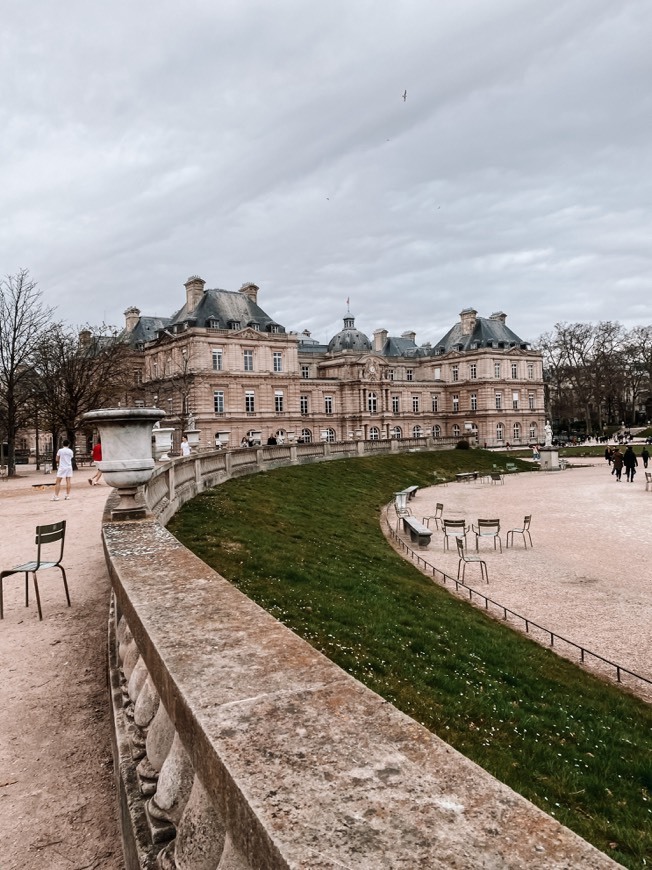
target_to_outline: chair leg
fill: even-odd
[[[4,619],[3,612],[3,586],[4,574],[0,574],[0,619]]]
[[[62,573],[63,580],[65,593],[66,594],[67,602],[68,607],[71,607],[71,603],[70,599],[69,592],[66,575],[64,568],[60,565],[58,565]]]
[[[36,572],[33,572],[33,576],[37,606],[38,610],[39,618],[42,622],[42,614],[40,598]]]
[[[28,572],[25,572],[25,608],[29,607],[29,576]]]
[[[485,579],[485,580],[487,584],[489,583],[488,576],[488,572],[487,567],[485,562],[480,562],[481,570],[481,578]]]

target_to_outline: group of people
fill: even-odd
[[[56,501],[60,500],[61,485],[65,482],[65,493],[64,500],[69,500],[71,497],[71,491],[73,472],[73,467],[74,453],[70,446],[70,442],[67,439],[63,441],[62,447],[58,450],[55,458],[56,474],[54,493],[52,497],[52,501]],[[99,484],[102,476],[102,472],[97,465],[102,459],[102,454],[101,441],[98,439],[97,443],[93,446],[91,456],[92,460],[96,467],[95,473],[92,477],[88,478],[89,485],[93,486]]]
[[[620,482],[622,477],[622,471],[625,467],[627,482],[634,482],[634,478],[638,464],[638,458],[633,449],[632,445],[628,444],[623,454],[618,446],[614,448],[609,447],[605,448],[605,459],[611,467],[611,472],[616,478],[616,482]],[[649,451],[645,445],[640,455],[645,469],[647,469],[650,456]]]

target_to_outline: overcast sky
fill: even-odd
[[[236,291],[245,280],[258,283],[261,308],[291,331],[308,329],[324,343],[341,327],[348,297],[359,330],[388,329],[393,336],[414,328],[418,343],[438,340],[469,305],[485,316],[503,309],[514,332],[530,342],[557,322],[619,320],[627,326],[652,324],[652,8],[650,0],[290,0],[115,0],[107,5],[80,0],[5,3],[0,40],[0,273],[9,275],[26,266],[59,317],[73,324],[124,324],[123,310],[134,304],[145,314],[170,315],[184,302],[187,276],[198,273],[210,286]]]

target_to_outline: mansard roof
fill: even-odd
[[[530,345],[505,325],[504,314],[499,313],[488,318],[476,317],[471,331],[465,332],[464,327],[464,322],[457,323],[445,334],[441,340],[434,343],[431,353],[437,355],[454,351],[462,352],[482,348],[513,348],[528,349]]]
[[[353,316],[348,312],[344,319],[344,328],[334,336],[331,339],[328,345],[327,351],[331,353],[346,351],[361,352],[370,351],[372,347],[370,340],[365,334],[355,328]]]
[[[171,318],[151,316],[140,316],[133,330],[128,335],[128,340],[130,345],[134,346],[141,343],[147,342],[156,338],[159,330],[169,326]]]
[[[232,324],[239,323],[243,329],[248,325],[255,325],[262,331],[269,331],[269,327],[274,326],[278,332],[285,333],[285,328],[268,316],[259,305],[243,293],[239,291],[229,291],[221,289],[207,289],[203,293],[199,302],[194,309],[189,309],[188,302],[172,316],[168,325],[172,326],[184,323],[188,323],[192,326],[226,329],[232,328]]]

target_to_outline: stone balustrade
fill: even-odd
[[[337,667],[188,551],[161,524],[197,492],[232,477],[284,463],[332,459],[331,444],[279,446],[201,454],[157,468],[145,494],[153,515],[134,521],[112,521],[109,503],[103,525],[103,540],[114,592],[110,625],[109,652],[115,731],[115,757],[127,870],[289,870],[415,870],[419,868],[609,868],[616,864]],[[347,444],[351,455],[367,451]],[[387,450],[400,449],[391,442],[383,442]]]

